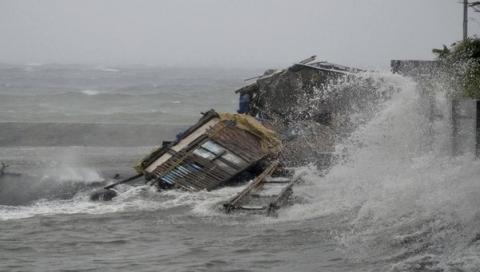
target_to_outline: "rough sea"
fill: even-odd
[[[221,203],[236,194],[241,188],[225,188],[209,192],[190,193],[179,191],[157,192],[141,183],[119,186],[120,195],[111,202],[91,202],[88,195],[103,185],[112,183],[116,174],[125,177],[134,173],[132,166],[153,148],[196,121],[202,112],[213,108],[219,111],[236,111],[237,98],[233,91],[244,84],[243,80],[261,73],[262,69],[162,68],[147,66],[116,67],[30,64],[26,65],[2,65],[0,69],[0,160],[10,165],[6,172],[22,174],[0,177],[0,271],[480,271],[480,162],[471,154],[450,156],[450,133],[447,105],[444,93],[438,92],[435,99],[438,113],[433,121],[424,115],[424,105],[414,80],[386,73],[371,76],[387,87],[392,86],[400,90],[383,103],[346,139],[338,143],[336,151],[342,158],[325,174],[309,166],[302,167],[299,172],[305,173],[304,182],[294,188],[295,204],[279,211],[278,217],[238,213],[227,215],[219,207]],[[429,128],[428,144],[425,138],[425,127]]]

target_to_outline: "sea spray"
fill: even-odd
[[[71,149],[72,150],[59,152],[52,154],[48,159],[48,166],[43,171],[42,179],[54,181],[59,183],[66,182],[73,182],[92,183],[105,181],[105,178],[101,177],[98,171],[92,167],[86,166],[85,158],[83,158],[79,150]]]
[[[392,94],[391,98],[372,106],[374,110],[357,111],[353,112],[362,122],[345,138],[339,138],[336,150],[337,162],[324,177],[313,171],[305,177],[306,183],[295,188],[296,193],[308,202],[296,205],[280,213],[284,220],[301,220],[334,216],[343,216],[347,218],[345,224],[332,231],[350,262],[393,263],[393,271],[427,270],[478,267],[479,241],[478,236],[480,193],[480,162],[475,160],[473,154],[451,157],[449,151],[450,126],[445,93],[441,88],[433,91],[434,111],[424,110],[432,106],[431,99],[425,99],[413,79],[382,75],[382,84],[399,87],[399,91]],[[330,88],[343,88],[341,84]],[[433,112],[436,116],[428,116]]]
[[[69,199],[75,196],[79,192],[84,191],[91,187],[97,187],[106,181],[94,167],[87,166],[84,158],[79,154],[77,149],[71,149],[53,152],[46,156],[41,157],[40,165],[25,165],[22,167],[17,167],[18,175],[7,175],[0,180],[0,205],[25,205],[30,204],[42,199]]]

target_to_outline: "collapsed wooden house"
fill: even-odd
[[[240,178],[245,171],[250,170],[254,172],[261,162],[273,160],[277,157],[282,148],[281,142],[276,132],[266,127],[260,122],[251,116],[240,114],[220,113],[210,110],[194,125],[179,135],[176,141],[164,143],[162,147],[154,151],[140,162],[136,167],[137,172],[144,174],[146,179],[157,185],[160,189],[179,188],[190,191],[211,190]]]
[[[360,72],[360,70],[323,62],[315,62],[313,57],[282,70],[275,71],[269,70],[263,75],[256,78],[256,82],[236,91],[240,96],[239,114],[218,113],[213,110],[204,113],[198,122],[177,136],[175,141],[167,142],[140,161],[135,167],[138,175],[105,187],[105,191],[92,195],[92,199],[110,199],[116,195],[109,190],[115,186],[135,179],[142,176],[153,185],[157,186],[160,190],[177,188],[189,191],[211,190],[230,184],[243,184],[243,188],[231,199],[222,204],[227,212],[235,210],[261,211],[271,215],[291,198],[292,187],[302,179],[287,169],[315,161],[322,167],[328,167],[331,155],[334,151],[336,122],[339,106],[345,104],[336,98],[323,100],[313,106],[309,101],[315,94],[315,89],[321,89],[333,79]]]

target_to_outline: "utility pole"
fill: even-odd
[[[464,0],[464,7],[463,24],[463,40],[465,41],[468,37],[468,0]]]

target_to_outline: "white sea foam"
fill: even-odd
[[[44,65],[44,64],[36,62],[28,62],[30,63],[26,63],[25,66],[34,67],[39,67]]]
[[[107,67],[97,67],[98,70],[105,72],[119,72],[120,70],[115,68]]]
[[[7,220],[27,218],[35,216],[43,216],[63,214],[75,214],[79,213],[94,214],[101,214],[121,212],[165,210],[181,207],[187,207],[191,208],[193,214],[200,216],[206,216],[219,215],[220,213],[217,208],[221,202],[236,194],[240,188],[228,188],[210,192],[205,191],[194,193],[172,190],[164,192],[157,192],[155,188],[147,185],[143,186],[135,186],[123,185],[116,188],[119,195],[109,202],[99,202],[89,200],[89,192],[80,192],[74,198],[67,200],[40,200],[30,205],[22,206],[12,206],[0,205],[0,220]]]
[[[0,220],[7,220],[27,218],[35,216],[43,216],[63,214],[76,214],[80,213],[95,214],[100,214],[120,212],[131,211],[140,211],[153,210],[161,208],[163,202],[152,199],[146,198],[144,192],[150,190],[150,188],[136,187],[131,187],[131,191],[127,191],[119,197],[109,202],[98,202],[90,201],[89,198],[88,193],[84,192],[79,194],[72,199],[66,200],[40,200],[28,206],[4,206],[0,205]],[[137,195],[134,199],[130,199],[126,196],[130,196]],[[141,193],[144,197],[138,197]]]
[[[88,90],[82,90],[81,93],[89,96],[92,96],[100,94],[100,91],[95,90],[91,90],[87,89]]]

